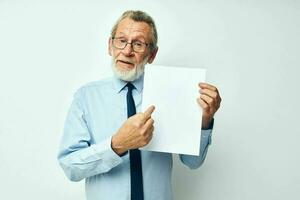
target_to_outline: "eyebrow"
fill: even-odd
[[[139,35],[135,37],[135,41],[137,39],[143,39],[144,41],[145,42],[146,42],[146,38],[144,36],[140,35]],[[125,38],[126,37],[125,33],[121,32],[117,33],[121,35],[118,37],[124,37]]]

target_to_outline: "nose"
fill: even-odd
[[[127,43],[127,44],[123,50],[122,50],[125,55],[128,56],[133,55],[134,52],[132,47],[131,43]]]

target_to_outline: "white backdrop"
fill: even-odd
[[[74,183],[67,180],[57,163],[56,156],[66,113],[76,89],[85,83],[110,76],[110,58],[107,53],[107,42],[112,25],[122,12],[128,9],[140,9],[149,13],[156,20],[159,37],[159,51],[154,64],[184,66],[202,66],[208,70],[208,82],[217,85],[223,98],[222,106],[216,117],[213,139],[206,162],[200,169],[191,171],[185,167],[175,158],[173,184],[175,199],[236,200],[299,199],[300,177],[300,148],[298,144],[300,140],[299,115],[300,96],[299,92],[300,2],[291,0],[273,1],[260,0],[254,1],[162,1],[158,0],[148,1],[79,1],[71,0],[27,1],[0,0],[0,175],[0,191],[1,199],[41,199],[45,200],[84,199],[84,182]]]

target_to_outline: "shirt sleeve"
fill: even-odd
[[[211,144],[211,137],[212,129],[208,129],[206,130],[202,130],[201,133],[201,139],[200,143],[199,156],[187,155],[181,154],[179,155],[181,162],[187,166],[191,169],[195,169],[200,167],[203,164],[204,160],[205,160],[209,145]]]
[[[104,173],[108,171],[121,163],[124,160],[114,152],[111,147],[111,137],[108,138],[96,144],[93,144],[92,138],[86,121],[84,111],[81,100],[81,94],[80,90],[75,93],[73,101],[69,110],[65,123],[64,130],[59,149],[58,158],[59,163],[68,178],[72,181],[79,181],[85,178],[98,174]]]

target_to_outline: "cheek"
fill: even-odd
[[[116,50],[115,51],[112,47],[111,51],[111,55],[115,58],[118,58],[119,54],[120,56],[120,51]]]
[[[136,58],[137,64],[138,64],[142,63],[147,56],[148,55],[143,55],[139,56]]]

